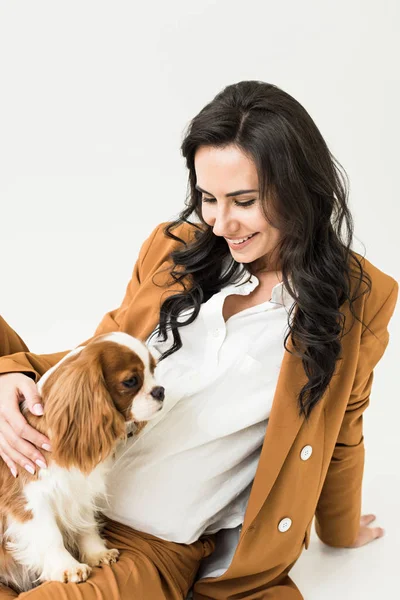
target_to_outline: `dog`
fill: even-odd
[[[113,453],[119,441],[126,439],[128,427],[137,422],[140,428],[162,409],[164,397],[164,388],[156,384],[154,376],[156,360],[143,343],[127,334],[120,332],[97,336],[84,345],[73,350],[42,376],[37,385],[45,411],[42,417],[36,417],[22,404],[21,409],[29,424],[48,436],[52,444],[52,452],[43,451],[49,468],[37,470],[34,476],[21,469],[17,478],[13,477],[4,462],[0,466],[0,582],[20,592],[29,590],[44,581],[83,582],[89,577],[92,567],[102,564],[111,564],[118,559],[118,550],[108,548],[100,533],[98,502],[107,498],[106,477],[112,465]]]

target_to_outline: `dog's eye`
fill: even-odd
[[[133,388],[137,386],[138,382],[138,378],[134,376],[122,382],[123,385],[128,388]]]

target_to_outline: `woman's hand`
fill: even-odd
[[[371,514],[361,516],[360,523],[360,527],[358,535],[354,543],[350,548],[357,548],[365,545],[374,540],[378,538],[383,537],[384,533],[384,529],[377,527],[368,527],[369,524],[375,520],[376,516]]]
[[[0,455],[15,477],[17,476],[17,464],[33,474],[37,465],[46,469],[46,463],[43,455],[38,451],[37,446],[50,451],[50,440],[45,436],[29,425],[20,410],[19,404],[25,399],[28,409],[35,415],[43,415],[43,407],[35,382],[29,377],[21,373],[0,374]]]

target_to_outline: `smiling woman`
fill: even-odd
[[[202,218],[212,228],[214,235],[225,238],[235,260],[248,264],[253,263],[253,272],[257,273],[264,266],[270,271],[280,267],[276,264],[272,264],[271,256],[280,238],[280,232],[267,221],[263,213],[258,186],[258,176],[256,167],[253,160],[238,147],[233,144],[223,148],[217,147],[203,146],[198,149],[195,156],[195,167],[197,179],[205,187],[213,192],[206,191],[196,184],[196,190],[202,192]],[[225,191],[234,187],[238,191]]]
[[[374,369],[389,342],[388,325],[397,300],[398,282],[352,250],[352,219],[347,203],[346,179],[309,114],[293,97],[273,85],[258,81],[243,81],[226,87],[191,120],[181,149],[188,169],[189,185],[185,206],[175,221],[158,224],[142,246],[121,306],[105,315],[95,334],[122,331],[140,339],[158,359],[154,375],[167,394],[158,417],[137,429],[124,447],[119,448],[108,479],[109,503],[105,509],[107,542],[121,552],[117,565],[95,570],[88,582],[73,586],[51,581],[28,593],[27,600],[127,600],[133,597],[155,600],[183,600],[192,586],[195,600],[240,599],[301,600],[302,595],[288,574],[304,548],[308,547],[313,517],[320,540],[332,546],[355,547],[381,537],[382,529],[369,527],[371,516],[360,516],[364,455],[362,415],[369,403]],[[35,355],[22,348],[20,353],[0,358],[0,453],[10,468],[36,468],[42,458],[35,445],[49,442],[22,424],[17,402],[22,392],[32,412],[39,402],[35,383],[63,354]],[[0,599],[14,596],[8,589]]]

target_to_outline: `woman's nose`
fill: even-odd
[[[229,232],[233,227],[232,220],[229,215],[226,211],[224,213],[220,211],[215,214],[214,222],[212,223],[213,229],[214,234],[220,236],[228,236]]]

